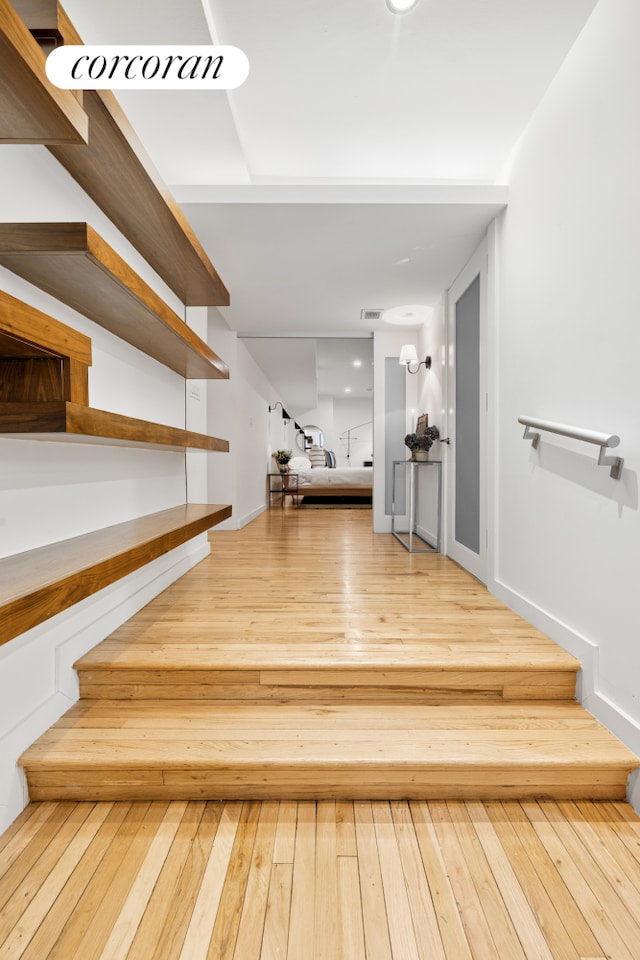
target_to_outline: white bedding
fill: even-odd
[[[321,467],[306,469],[299,469],[295,471],[298,475],[298,482],[299,488],[306,486],[323,486],[352,484],[361,485],[372,485],[373,467],[339,467],[335,468]]]

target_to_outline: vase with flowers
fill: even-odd
[[[437,427],[432,426],[426,428],[425,432],[419,435],[415,433],[407,434],[404,439],[404,443],[411,450],[411,460],[418,461],[423,461],[428,459],[429,450],[435,441],[439,439],[439,431]]]
[[[272,454],[280,473],[284,474],[288,473],[289,469],[288,464],[292,457],[292,450],[279,449]]]

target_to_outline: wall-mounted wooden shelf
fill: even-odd
[[[29,347],[36,350],[38,354],[52,354],[58,356],[65,356],[90,366],[92,361],[91,339],[83,334],[4,292],[0,290],[0,335],[4,335],[16,342],[21,342],[24,348]]]
[[[90,140],[80,147],[50,146],[49,150],[141,254],[184,304],[192,306],[229,305],[229,293],[176,201],[158,174],[113,94],[108,91],[84,91],[83,106],[89,118]]]
[[[228,366],[168,306],[87,223],[0,223],[0,263],[184,377],[198,379],[228,379]]]
[[[50,400],[64,400],[89,405],[88,379],[88,369],[92,362],[91,339],[27,304],[0,291],[0,401],[32,402]]]
[[[89,119],[90,137],[81,149],[66,149],[64,145],[50,146],[52,153],[186,305],[228,305],[229,294],[205,251],[135,133],[114,95],[109,90],[83,92],[83,106]],[[15,7],[29,29],[38,37],[56,37],[60,44],[83,44],[82,40],[57,0],[49,0],[45,3],[28,0],[14,0]]]
[[[81,404],[54,400],[34,402],[0,402],[0,436],[16,439],[69,440],[117,445],[152,446],[175,450],[194,449],[223,452],[229,452],[228,441],[206,435],[92,408]]]
[[[45,69],[45,55],[9,0],[0,0],[0,143],[82,144],[87,142],[89,121],[77,97],[71,92],[58,89],[48,81]]]
[[[4,643],[91,595],[216,525],[231,515],[231,506],[214,504],[186,504],[9,557],[0,560],[0,644]]]

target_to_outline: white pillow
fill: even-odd
[[[310,460],[306,457],[301,456],[299,457],[293,457],[289,462],[289,468],[294,472],[301,470],[307,470],[311,468],[311,464]]]

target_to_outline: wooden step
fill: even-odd
[[[107,701],[79,703],[21,757],[20,763],[26,770],[31,800],[208,799],[402,799],[534,799],[624,799],[628,774],[639,763],[635,756],[576,703],[428,705],[298,705],[222,704],[161,701]]]
[[[494,643],[373,643],[262,641],[213,644],[201,642],[149,644],[106,640],[76,663],[83,699],[147,699],[276,702],[298,701],[349,702],[416,702],[454,700],[572,699],[579,662],[556,646],[534,644],[504,649]]]

